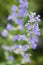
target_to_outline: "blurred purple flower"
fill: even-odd
[[[17,41],[19,37],[17,36],[19,35],[14,35],[16,36],[13,36],[12,40],[16,41],[16,39]]]
[[[28,54],[24,53],[23,58],[26,58],[24,59],[28,58]]]
[[[14,30],[13,29],[13,26],[11,24],[7,24],[7,25],[6,29],[10,31]]]
[[[17,6],[13,5],[11,8],[12,12],[14,12],[14,14],[17,10],[18,9]]]
[[[20,2],[21,4],[27,2],[29,0],[19,0],[19,4]]]
[[[16,44],[15,43],[14,48],[19,49],[23,46],[20,46],[22,45]]]
[[[26,36],[24,35],[16,35],[12,37],[12,40],[16,41],[16,40],[20,41],[21,40],[26,40]]]
[[[10,46],[8,46],[8,51],[12,51],[12,47]]]
[[[34,22],[35,20],[36,19],[32,16],[34,15],[30,15],[30,22]]]
[[[24,24],[24,21],[21,19],[17,18],[16,20],[15,18],[15,23],[22,25]]]
[[[40,30],[38,26],[38,23],[35,23],[34,25],[34,29],[33,30],[34,34],[40,35]]]
[[[31,30],[32,27],[31,27],[30,23],[27,23],[26,26],[28,30]]]
[[[29,47],[28,45],[23,45],[22,47],[23,51],[27,51]]]
[[[37,45],[38,44],[32,43],[34,44],[31,44],[33,49],[36,49]]]
[[[4,29],[1,34],[3,37],[7,37],[8,35],[8,31]]]
[[[23,61],[21,62],[25,63],[29,62],[30,64],[31,61],[29,55],[26,53],[24,53],[23,57]]]
[[[21,39],[22,40],[26,40],[26,36],[24,35],[20,35]]]
[[[14,13],[10,15],[9,15],[7,19],[8,21],[13,19],[15,15]]]
[[[22,10],[26,7],[25,6],[24,4],[20,4],[19,9]]]
[[[18,16],[21,17],[25,17],[28,11],[25,9],[20,9],[18,13]]]
[[[33,36],[35,42],[38,42],[38,36],[36,35],[37,36]]]
[[[22,10],[26,9],[24,10],[28,9],[28,2],[27,2],[23,4],[20,4],[19,9]]]
[[[22,46],[18,44],[15,44],[14,46],[14,50],[13,50],[15,54],[20,54],[21,52]]]
[[[29,2],[28,1],[24,4],[27,9],[28,9]]]
[[[32,46],[33,49],[36,49],[37,45],[36,42],[38,42],[38,40],[35,36],[31,36],[30,38],[30,42]]]
[[[34,40],[32,41],[34,42],[38,42],[38,37],[39,36],[35,35],[30,37],[30,41]]]
[[[29,3],[24,4],[26,3],[22,4],[20,4],[19,9],[18,16],[21,17],[25,17],[28,11],[28,5],[27,4]]]
[[[20,5],[19,8],[18,16],[21,17],[25,17],[28,11],[28,3],[29,5],[28,0],[19,0]]]
[[[40,19],[40,15],[38,15],[37,14],[36,19],[39,23],[41,20]]]
[[[35,42],[33,36],[30,36],[30,43],[34,43]]]
[[[22,1],[24,0],[19,0],[19,2],[26,2],[24,3],[20,3],[19,9],[18,7],[14,5],[11,7],[12,13],[12,14],[8,16],[7,20],[12,20],[17,24],[23,25],[24,24],[23,19],[17,18],[20,17],[25,17],[28,11],[27,12],[28,8],[28,1],[26,0]],[[18,9],[18,13],[17,11]]]
[[[8,59],[12,61],[14,60],[14,58],[11,54],[11,57],[10,55]]]

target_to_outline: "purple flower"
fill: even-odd
[[[23,46],[20,46],[22,45],[16,44],[15,43],[14,48],[19,49]]]
[[[35,42],[32,35],[31,37],[30,35],[30,43],[34,43]]]
[[[19,4],[20,2],[21,4],[27,2],[29,0],[19,0]]]
[[[34,22],[35,20],[35,19],[31,14],[30,16],[30,22]]]
[[[17,44],[15,44],[14,47],[19,49],[19,45]]]
[[[22,8],[27,9],[28,9],[28,2],[27,2],[20,4],[20,9],[24,9]]]
[[[38,36],[36,35],[37,36],[33,36],[35,42],[38,42]]]
[[[13,19],[15,14],[14,13],[10,15],[9,15],[7,19],[8,21]]]
[[[29,47],[28,45],[23,45],[22,47],[23,51],[27,51]]]
[[[33,49],[36,49],[37,45],[36,42],[39,40],[34,37],[36,36],[31,36],[30,38],[30,42],[32,46]]]
[[[26,63],[29,62],[30,64],[31,61],[28,54],[26,53],[24,53],[23,58],[23,59],[22,63]]]
[[[40,30],[38,26],[38,23],[35,23],[34,25],[34,29],[33,30],[34,34],[40,35]]]
[[[2,48],[8,51],[12,51],[12,47],[11,46],[3,45],[2,44]]]
[[[18,16],[21,17],[25,17],[28,11],[25,9],[20,9],[18,13]]]
[[[24,35],[19,36],[21,37],[21,40],[26,40],[26,36]]]
[[[14,45],[14,51],[13,49],[14,53],[19,54],[21,53],[22,46],[17,44]]]
[[[12,51],[12,47],[10,46],[8,46],[8,51]]]
[[[22,25],[24,24],[24,21],[21,19],[17,18],[16,20],[15,18],[15,23]]]
[[[26,9],[24,10],[28,9],[28,2],[27,2],[23,4],[20,4],[19,9],[22,10]]]
[[[19,0],[20,3],[18,15],[20,17],[25,17],[28,11],[28,1],[26,0]]]
[[[33,49],[36,49],[37,45],[38,44],[32,43],[34,44],[31,44]]]
[[[1,34],[3,37],[7,37],[8,35],[8,31],[4,29]]]
[[[41,20],[40,19],[40,15],[38,15],[37,14],[36,19],[39,23]]]
[[[12,37],[12,40],[16,41],[16,40],[20,41],[21,39],[20,35],[16,35]]]
[[[16,41],[16,39],[17,41],[19,37],[17,36],[19,35],[14,35],[16,36],[13,36],[12,40]]]
[[[28,11],[28,9],[26,5],[25,6],[25,2],[24,4],[20,4],[19,9],[18,16],[21,17],[25,17]]]
[[[26,26],[28,30],[31,30],[32,27],[31,27],[30,23],[27,23]]]
[[[14,30],[13,29],[13,26],[11,24],[7,24],[7,25],[6,29],[10,31]]]
[[[38,42],[38,37],[39,36],[35,35],[30,37],[30,41],[37,42]]]
[[[25,6],[24,4],[20,4],[19,9],[22,10],[26,7]]]
[[[29,2],[28,1],[25,3],[25,7],[28,9]]]
[[[24,35],[16,35],[12,37],[12,40],[16,41],[16,40],[20,41],[21,40],[26,40],[26,36]]]
[[[14,12],[15,13],[18,8],[16,7],[18,6],[13,5],[11,8],[12,12]]]
[[[14,60],[14,58],[11,54],[11,57],[10,55],[8,59],[12,61]]]
[[[24,53],[23,58],[26,58],[24,59],[28,58],[28,54]]]
[[[11,8],[12,12],[12,14],[8,16],[7,20],[9,21],[10,20],[14,20],[14,18],[17,14],[16,10],[18,9],[17,6],[13,5]]]

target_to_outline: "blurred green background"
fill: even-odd
[[[28,52],[32,53],[32,63],[28,64],[24,64],[27,65],[43,65],[43,0],[28,0],[29,4],[29,7],[28,12],[35,12],[41,16],[40,19],[41,17],[41,22],[39,24],[40,29],[41,31],[40,30],[41,34],[39,37],[38,47],[34,50],[32,49]],[[5,28],[6,28],[7,23],[9,23],[7,20],[8,15],[11,13],[11,9],[10,11],[12,5],[17,5],[18,7],[19,3],[18,0],[0,0],[0,32]],[[3,51],[4,52],[1,48],[1,45],[4,43],[9,43],[8,39],[3,39],[1,35],[0,36],[0,65],[7,65],[4,63],[6,63],[4,55]],[[12,43],[11,41],[10,43]],[[12,22],[11,21],[11,23],[12,23]]]

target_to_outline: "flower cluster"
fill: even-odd
[[[29,22],[25,24],[27,25],[25,25],[27,29],[27,38],[28,36],[27,40],[29,44],[30,43],[33,49],[34,49],[38,46],[37,45],[36,43],[38,42],[38,35],[40,35],[40,30],[38,24],[39,21],[40,23],[40,15],[37,15],[37,17],[35,12],[33,13],[32,11],[30,14],[26,14],[28,15],[30,20],[27,21]]]
[[[25,41],[26,40],[26,36],[24,34],[22,35],[18,35],[14,36],[13,35],[11,39],[15,41],[18,40],[18,41],[23,40]]]
[[[11,46],[3,45],[2,44],[2,48],[6,51],[13,52],[15,54],[21,54],[22,58],[21,63],[22,64],[29,62],[31,62],[30,58],[31,54],[28,54],[26,51],[31,48],[36,49],[37,45],[36,43],[38,42],[38,35],[40,35],[40,30],[38,24],[39,21],[40,23],[40,15],[37,15],[36,17],[36,13],[30,12],[30,14],[28,14],[28,0],[19,0],[20,5],[18,7],[14,5],[11,7],[11,9],[12,13],[8,16],[7,20],[10,21],[8,20],[13,20],[15,25],[16,23],[17,25],[17,27],[14,27],[12,24],[8,23],[6,27],[6,29],[4,29],[1,33],[1,34],[4,38],[8,37],[10,40],[14,42],[12,45],[13,46],[9,45]],[[12,32],[19,30],[23,32],[22,30],[26,29],[25,32],[27,33],[25,34],[26,33],[20,34],[14,35],[16,34],[12,35],[11,33],[8,32],[11,31],[9,32],[14,31]],[[24,25],[24,17],[27,17],[25,16],[29,16],[29,18],[28,22]],[[8,60],[14,60],[15,59],[12,55],[8,57]],[[26,41],[26,44],[23,43],[23,44],[24,45],[20,44],[20,42],[20,41],[24,41],[22,42]],[[17,43],[15,43],[16,41],[18,41],[19,42],[19,44]],[[18,33],[18,32],[17,31],[17,33]]]
[[[14,5],[11,7],[12,13],[13,14],[9,15],[7,19],[9,20],[13,20],[14,22],[18,24],[22,24],[23,25],[24,24],[23,20],[23,16],[24,18],[28,12],[28,1],[26,0],[22,1],[24,0],[19,0],[20,5],[18,6],[20,7],[18,7]]]
[[[30,58],[31,54],[24,53],[29,49],[29,46],[25,44],[26,45],[14,44],[13,46],[9,46],[3,45],[2,48],[6,51],[12,52],[16,54],[21,54],[23,58],[22,59],[21,64],[25,64],[23,63],[28,62],[30,63],[31,62]],[[14,57],[13,56],[9,56],[7,59],[12,61],[13,59],[14,61]]]

